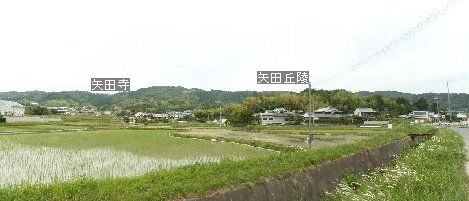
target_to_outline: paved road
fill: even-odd
[[[465,143],[466,155],[468,155],[469,157],[469,128],[451,128],[454,130],[460,133],[460,134],[463,138]],[[467,162],[466,165],[466,174],[468,174],[469,176],[469,162]]]

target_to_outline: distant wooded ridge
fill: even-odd
[[[298,93],[294,92],[266,91],[267,92],[245,91],[232,91],[192,89],[174,86],[153,86],[155,87],[143,88],[131,92],[112,94],[100,94],[83,91],[46,92],[42,91],[14,92],[0,92],[0,99],[16,101],[26,105],[36,102],[43,106],[56,106],[75,107],[92,106],[102,110],[117,110],[128,109],[138,111],[159,112],[172,111],[170,110],[178,111],[201,108],[214,108],[233,103],[241,103],[248,97],[270,97],[270,99],[261,99],[272,102],[264,109],[269,109],[272,107],[283,106],[292,109],[302,109],[306,103],[306,90]],[[355,93],[344,90],[313,90],[316,105],[315,108],[331,106],[349,112],[358,107],[382,107],[381,102],[390,107],[394,105],[398,106],[404,102],[414,103],[421,98],[427,99],[428,109],[434,108],[436,104],[436,97],[440,98],[440,110],[446,110],[447,106],[447,94],[443,93],[431,93],[415,94],[392,91],[378,91],[374,92],[362,91]],[[459,93],[451,94],[451,105],[453,110],[466,110],[469,106],[469,94]],[[300,97],[297,103],[289,103],[292,96],[296,96]],[[404,112],[415,108],[408,107],[396,112]],[[279,100],[272,101],[273,97]],[[381,108],[383,110],[389,110],[391,109]]]
[[[355,94],[362,96],[369,97],[379,95],[383,96],[387,96],[395,98],[401,97],[406,99],[412,102],[417,100],[422,97],[429,101],[431,103],[436,103],[436,98],[440,98],[439,102],[442,110],[446,109],[448,106],[448,93],[427,93],[417,94],[407,93],[395,91],[377,91],[373,92],[365,91],[360,91]],[[457,110],[466,111],[466,109],[469,109],[469,94],[463,93],[451,93],[450,98],[451,106],[452,110]]]

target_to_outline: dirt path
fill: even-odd
[[[465,154],[469,156],[469,128],[451,128],[456,131],[463,137],[465,144],[465,148],[467,153]],[[466,165],[466,174],[469,175],[469,162],[467,162]]]

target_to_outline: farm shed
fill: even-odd
[[[25,112],[25,106],[22,105],[16,102],[3,100],[0,100],[0,114],[6,116],[24,116]]]

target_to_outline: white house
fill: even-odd
[[[354,115],[361,116],[372,116],[376,114],[377,112],[375,111],[371,108],[358,108],[354,111]]]
[[[431,121],[432,117],[435,114],[428,111],[413,111],[410,115],[418,122],[426,122]]]
[[[262,125],[279,124],[284,124],[286,123],[285,118],[289,115],[294,113],[292,113],[287,111],[283,108],[277,108],[273,110],[267,110],[263,113],[260,113],[260,117],[261,123]]]
[[[16,102],[10,101],[0,100],[0,114],[6,116],[24,116],[25,112],[25,106],[22,105]]]

